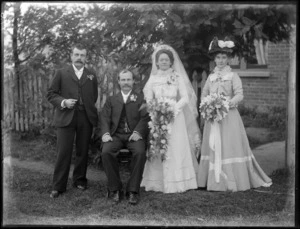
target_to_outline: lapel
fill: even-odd
[[[70,73],[71,78],[76,82],[78,82],[78,79],[76,75],[72,65],[70,66],[69,67],[67,71]]]
[[[84,66],[82,77],[81,75],[80,82],[81,86],[83,86],[86,82],[88,78],[87,77],[88,73],[86,68]]]
[[[127,104],[131,102],[130,99],[131,94],[132,96],[133,91],[134,90],[132,90],[127,98],[125,105],[126,104]]]
[[[80,85],[83,86],[86,82],[88,78],[87,79],[88,71],[84,66],[82,77],[81,75],[81,77],[79,81]],[[70,74],[72,78],[75,82],[78,82],[78,79],[76,74],[75,73],[73,66],[71,65],[68,69],[68,71]]]
[[[116,100],[123,105],[124,104],[123,97],[121,93],[121,90],[116,96]]]

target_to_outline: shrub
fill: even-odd
[[[269,136],[269,141],[281,141],[286,139],[286,124],[287,116],[286,112],[287,112],[285,107],[270,107],[268,111],[269,112],[258,112],[258,110],[257,106],[253,107],[247,107],[243,104],[241,104],[238,108],[243,121],[245,127],[251,127],[268,128],[272,130],[272,131]]]

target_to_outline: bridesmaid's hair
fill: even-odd
[[[233,57],[232,53],[219,51],[212,54],[213,59],[215,59],[215,57],[219,54],[226,54],[228,58],[232,58]]]
[[[160,56],[160,55],[164,53],[167,54],[170,59],[171,63],[172,66],[174,62],[174,57],[172,52],[170,50],[164,49],[162,49],[158,51],[157,52],[155,56],[155,59],[156,63],[157,63]]]

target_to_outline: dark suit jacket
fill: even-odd
[[[146,109],[139,110],[144,101],[144,97],[142,93],[136,93],[132,91],[127,100],[125,107],[126,114],[128,125],[131,131],[136,131],[141,134],[141,135],[145,141],[149,132],[148,123],[150,120],[149,114],[147,113]],[[100,121],[101,125],[101,136],[106,133],[110,133],[111,137],[117,129],[120,119],[123,107],[124,101],[121,92],[116,95],[108,97],[108,98],[104,106],[100,116],[101,117]],[[131,95],[137,95],[136,101],[131,101]]]
[[[63,99],[78,99],[79,94],[78,79],[76,75],[72,65],[65,68],[57,70],[48,90],[47,94],[47,98],[50,103],[54,105],[55,109],[54,122],[55,127],[63,127],[68,125],[71,121],[74,114],[74,109],[61,108],[61,103]],[[98,87],[96,75],[92,72],[86,68],[84,68],[81,81],[82,100],[89,120],[95,127],[97,125],[98,117],[97,108],[96,110],[95,104],[98,98]]]

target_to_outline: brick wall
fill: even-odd
[[[268,50],[268,69],[270,72],[270,77],[241,77],[243,85],[244,93],[244,105],[250,107],[257,106],[261,110],[266,110],[270,107],[277,106],[286,106],[287,102],[287,79],[290,60],[290,46],[287,42],[283,42],[277,44],[269,43]]]

